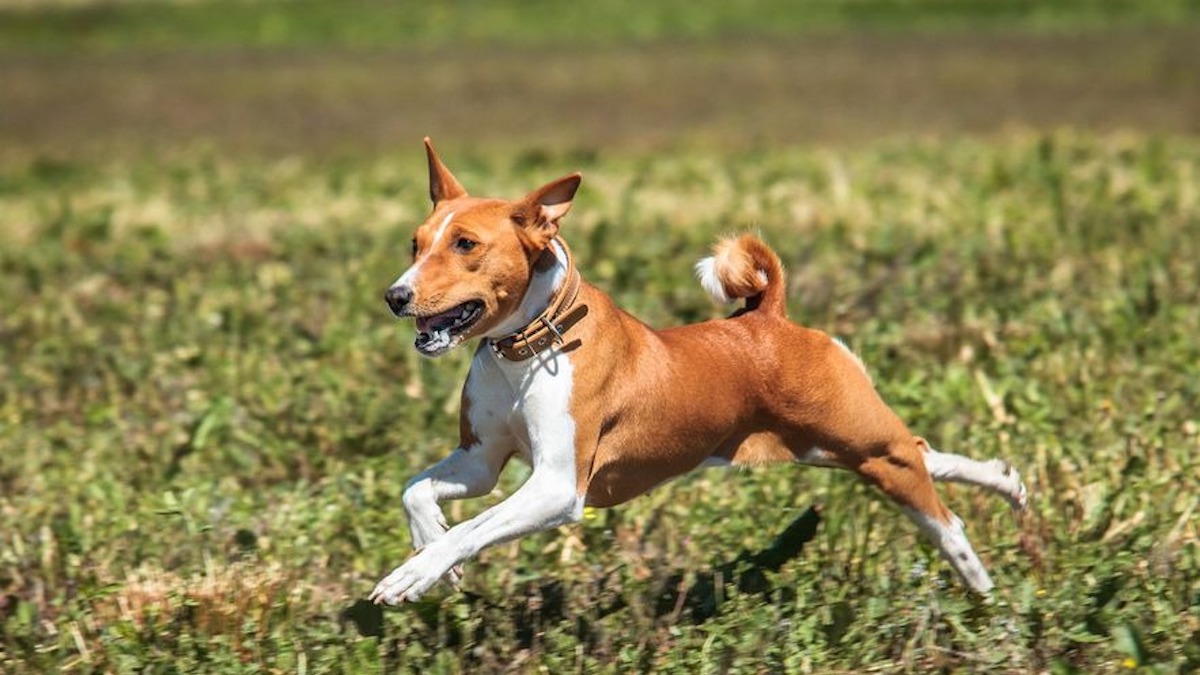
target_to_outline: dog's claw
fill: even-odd
[[[406,602],[415,602],[439,580],[446,577],[453,584],[457,584],[456,575],[461,575],[461,569],[455,571],[455,561],[445,547],[436,542],[415,553],[403,564],[394,570],[377,584],[370,598],[378,604],[398,605]]]
[[[462,590],[461,585],[464,574],[463,566],[460,563],[452,567],[446,576],[448,583],[453,587],[456,592],[460,592]]]
[[[1019,512],[1022,512],[1026,510],[1028,506],[1028,494],[1027,489],[1024,483],[1020,482],[1017,496],[1013,504],[1014,509]]]
[[[1021,512],[1025,511],[1028,506],[1028,492],[1025,484],[1017,470],[1010,464],[1006,462],[1003,469],[1004,476],[1013,480],[1016,485],[1015,491],[1007,495],[1011,506],[1014,511]]]

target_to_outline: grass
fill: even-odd
[[[1110,29],[1115,26],[1164,27],[1200,18],[1200,4],[1194,0],[1144,0],[1137,2],[1074,0],[1055,2],[984,0],[924,0],[893,2],[884,0],[822,1],[798,3],[781,0],[752,0],[736,3],[698,3],[675,0],[653,3],[613,0],[565,5],[546,0],[481,3],[461,0],[430,5],[364,0],[335,3],[310,0],[172,1],[154,3],[86,0],[6,0],[0,3],[0,51],[83,51],[99,53],[145,49],[160,50],[289,49],[330,48],[369,50],[401,46],[423,48],[465,45],[567,47],[687,40],[703,41],[740,35],[791,37],[798,35],[863,31],[875,33],[960,31],[964,28],[1058,34]]]
[[[515,155],[537,148],[625,154],[684,147],[735,151],[758,146],[855,144],[885,136],[950,138],[1069,127],[1104,133],[1130,131],[1171,135],[1200,133],[1200,11],[1194,2],[788,2],[762,0],[733,3],[659,3],[590,2],[566,4],[439,3],[424,12],[393,2],[87,2],[75,8],[0,9],[0,154],[34,151],[36,157],[110,156],[200,144],[225,154],[344,156],[406,151],[414,139],[431,134],[446,150],[463,154],[481,149]],[[258,25],[279,26],[279,39],[262,39]]]
[[[639,47],[581,46],[563,51],[511,46],[488,49],[475,45],[429,51],[398,48],[363,54],[337,50],[95,55],[82,52],[50,56],[0,56],[6,86],[0,90],[0,153],[12,155],[35,150],[39,158],[122,155],[134,147],[144,153],[180,145],[206,145],[216,153],[236,155],[352,157],[410,150],[413,138],[430,135],[460,157],[483,150],[513,156],[534,151],[631,154],[687,148],[727,151],[794,145],[851,145],[889,136],[945,138],[1067,126],[1104,133],[1128,131],[1172,135],[1200,133],[1200,82],[1191,65],[1200,61],[1200,29],[1179,26],[1156,31],[1120,30],[1075,36],[960,34],[871,37],[858,34],[791,40],[763,37],[684,43],[663,42]]]
[[[419,11],[385,2],[263,2],[0,2],[0,581],[0,673],[501,672],[1197,672],[1200,668],[1200,345],[1200,93],[1195,2],[947,3],[698,3],[527,5],[444,3]],[[384,613],[362,599],[410,550],[399,494],[406,479],[450,450],[468,352],[424,362],[411,349],[412,326],[389,317],[380,294],[405,266],[411,230],[428,210],[420,137],[428,133],[474,193],[511,196],[578,168],[586,180],[565,229],[585,275],[640,317],[659,327],[718,316],[689,270],[719,233],[758,230],[789,267],[791,316],[844,338],[865,359],[885,397],[916,431],[947,450],[1013,461],[1032,490],[1029,513],[1016,518],[1001,501],[958,486],[941,487],[998,583],[991,601],[971,597],[901,515],[850,475],[797,467],[693,474],[618,509],[588,513],[583,524],[493,548],[468,565],[464,592],[438,591],[414,606]],[[513,465],[489,498],[446,507],[453,522],[511,493],[529,470]]]
[[[566,228],[585,274],[646,320],[661,326],[715,315],[688,268],[717,233],[756,228],[777,247],[790,269],[792,315],[844,337],[868,362],[884,395],[914,428],[950,450],[1012,459],[1033,492],[1029,515],[1016,520],[999,501],[962,488],[943,489],[995,576],[1000,591],[990,603],[969,596],[899,514],[846,474],[799,469],[697,474],[574,527],[494,548],[469,565],[465,593],[441,592],[414,607],[380,614],[359,601],[409,547],[398,496],[405,479],[449,450],[466,351],[434,363],[416,358],[410,328],[388,318],[379,293],[403,269],[409,228],[423,216],[425,192],[420,154],[352,161],[233,159],[201,150],[148,159],[11,161],[3,170],[0,347],[0,666],[7,672],[461,671],[494,669],[605,672],[948,670],[1090,672],[1138,667],[1190,671],[1200,666],[1200,540],[1196,525],[1200,247],[1196,181],[1200,144],[1191,139],[1061,133],[988,141],[881,142],[853,149],[600,158],[558,155],[448,157],[466,184],[484,194],[513,194],[574,168],[585,171],[585,188]],[[769,566],[761,554],[793,520],[806,534]],[[488,504],[522,480],[515,467]],[[451,519],[469,517],[481,504],[455,504]]]

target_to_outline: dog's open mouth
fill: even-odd
[[[469,300],[446,311],[433,315],[416,317],[416,327],[418,332],[415,341],[415,347],[422,353],[428,355],[438,355],[457,345],[462,335],[472,327],[483,315],[483,302],[476,300]]]

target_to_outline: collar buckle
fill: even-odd
[[[546,317],[542,317],[541,322],[549,332],[553,334],[557,343],[561,345],[565,343],[565,339],[557,326]]]

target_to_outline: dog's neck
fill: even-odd
[[[535,269],[521,303],[512,314],[485,335],[486,338],[499,339],[511,335],[526,328],[548,309],[567,280],[570,270],[570,266],[567,253],[562,243],[554,239],[547,250],[553,257],[553,263],[542,269]]]

